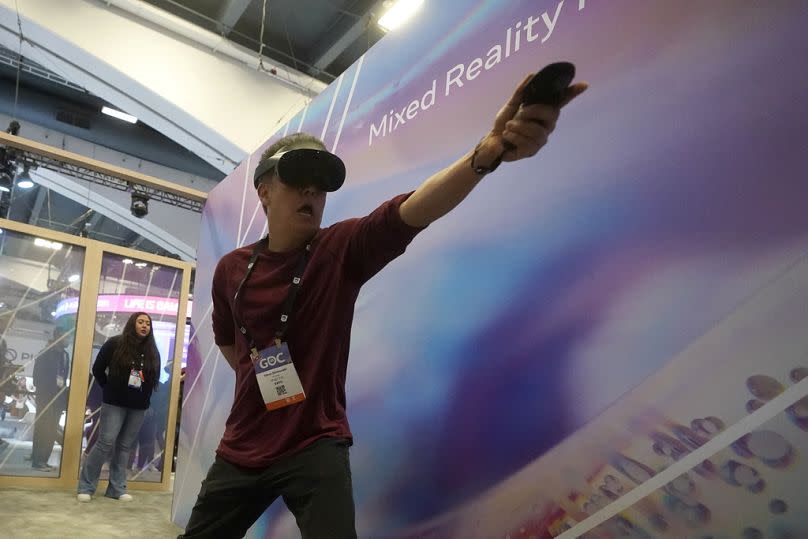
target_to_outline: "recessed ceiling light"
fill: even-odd
[[[105,114],[133,124],[137,122],[137,118],[136,117],[115,109],[103,105],[101,112]]]
[[[34,245],[41,247],[48,248],[55,250],[59,250],[63,248],[63,244],[59,242],[54,242],[41,238],[34,238]]]
[[[378,23],[384,30],[389,31],[397,29],[414,15],[423,2],[423,0],[398,0],[379,18]]]

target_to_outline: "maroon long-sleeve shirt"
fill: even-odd
[[[217,454],[228,462],[248,468],[266,467],[279,457],[295,452],[322,438],[330,437],[352,439],[346,412],[345,380],[355,302],[362,285],[402,252],[421,229],[410,227],[400,219],[399,206],[410,195],[400,195],[382,205],[366,217],[346,220],[319,231],[312,243],[312,251],[301,282],[301,286],[285,338],[306,395],[303,402],[272,411],[266,409],[249,356],[248,343],[236,328],[233,309],[258,345],[266,346],[271,344],[292,277],[304,249],[275,254],[262,247],[254,269],[235,307],[233,299],[237,287],[245,273],[254,245],[245,246],[229,253],[220,260],[214,274],[212,290],[213,308],[212,318],[215,340],[218,346],[235,345],[238,361],[234,401]]]

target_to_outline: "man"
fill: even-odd
[[[32,468],[39,471],[48,472],[53,469],[47,464],[58,436],[58,422],[65,405],[65,386],[69,365],[68,355],[65,349],[65,333],[63,329],[56,327],[47,347],[39,354],[35,360],[33,372],[33,380],[36,391],[36,413],[32,449]]]
[[[183,539],[242,537],[253,523],[280,496],[294,515],[304,538],[356,538],[353,498],[348,453],[352,439],[346,416],[345,380],[354,305],[361,286],[404,250],[418,232],[457,206],[497,162],[524,159],[537,153],[555,127],[560,108],[544,105],[520,106],[527,78],[497,115],[493,127],[475,149],[424,182],[415,192],[393,198],[362,219],[349,219],[322,230],[320,226],[327,192],[339,189],[344,179],[344,166],[338,157],[325,151],[323,143],[308,135],[296,134],[277,141],[262,156],[254,176],[257,193],[267,214],[269,237],[229,253],[220,260],[213,277],[213,328],[217,346],[236,374],[235,399],[216,458],[203,482]],[[570,86],[560,106],[564,106],[587,88],[581,83]]]
[[[2,337],[5,333],[6,323],[0,323],[0,421],[4,421],[6,413],[5,402],[6,395],[11,393],[10,389],[13,376],[12,376],[9,363],[6,358],[7,354],[7,346],[6,342]],[[0,452],[4,451],[10,444],[0,437]]]

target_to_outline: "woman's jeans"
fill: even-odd
[[[78,493],[95,494],[102,466],[105,462],[109,462],[109,483],[105,496],[117,499],[126,492],[126,477],[129,455],[144,418],[146,410],[125,408],[104,403],[101,408],[100,417],[100,434],[96,443],[85,459],[79,478]]]

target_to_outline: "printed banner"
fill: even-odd
[[[356,305],[348,373],[348,410],[355,441],[351,456],[359,535],[363,537],[516,538],[565,536],[618,537],[626,529],[636,537],[740,537],[746,528],[786,530],[793,537],[808,536],[808,498],[793,494],[795,464],[808,448],[805,376],[808,368],[808,184],[804,178],[808,134],[807,8],[802,2],[667,2],[571,0],[463,0],[425,3],[407,27],[388,35],[246,160],[210,194],[203,217],[195,286],[194,335],[189,352],[173,519],[184,526],[220,437],[232,402],[233,372],[217,354],[210,328],[212,272],[220,256],[265,234],[267,224],[250,179],[263,150],[283,135],[303,130],[319,137],[347,163],[346,186],[328,197],[324,225],[367,213],[392,196],[410,190],[473,147],[491,126],[494,116],[526,74],[556,60],[572,61],[591,88],[564,111],[548,144],[535,158],[501,165],[457,209],[419,235],[405,253],[365,286]],[[296,537],[295,521],[279,501],[253,526],[251,537]],[[730,457],[725,448],[761,426],[773,409],[784,414],[775,436],[753,436]],[[593,519],[647,490],[617,524],[597,527]],[[738,520],[711,519],[704,509],[738,499]],[[653,483],[690,471],[671,491],[662,493]]]

